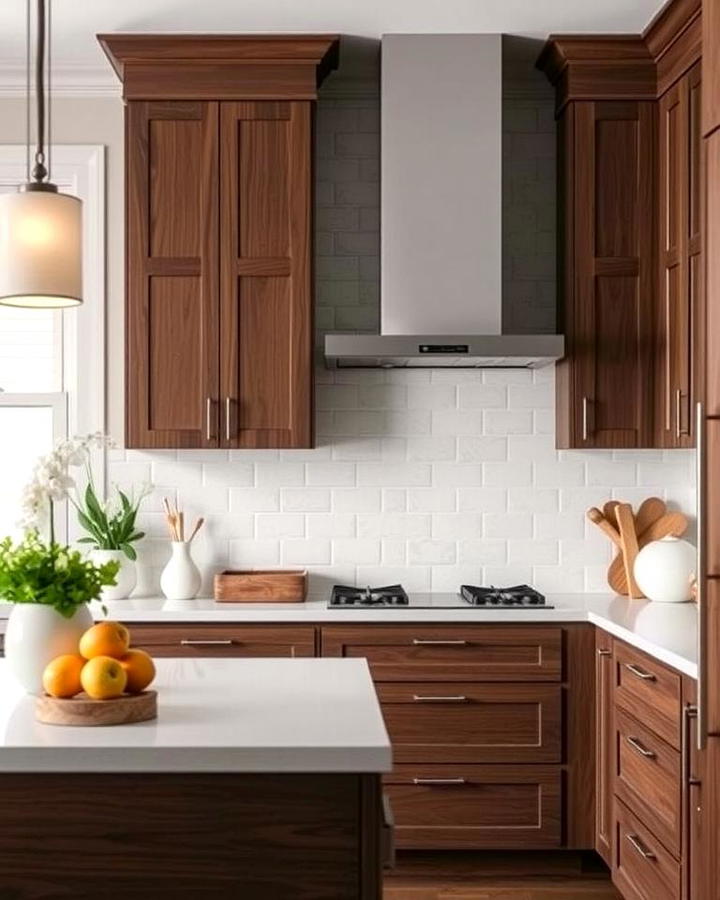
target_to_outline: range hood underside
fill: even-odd
[[[531,368],[538,368],[552,364],[564,356],[564,337],[560,335],[467,335],[459,336],[330,334],[325,337],[325,360],[328,368]]]

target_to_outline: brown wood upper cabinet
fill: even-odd
[[[699,61],[661,97],[659,103],[659,217],[658,336],[656,408],[658,443],[665,447],[693,447],[695,439],[694,404],[697,383],[696,324],[700,308],[702,287],[701,168],[701,98],[700,65]]]
[[[699,0],[676,0],[666,5],[641,36],[556,36],[549,38],[538,63],[556,88],[559,156],[559,330],[566,334],[566,355],[557,368],[557,445],[562,448],[594,448],[686,447],[695,445],[693,406],[697,392],[697,340],[702,283],[702,182],[700,66],[701,28]]]
[[[332,36],[217,36],[105,35],[99,39],[123,82],[126,110],[126,446],[137,448],[296,448],[312,446],[312,114],[317,85],[337,61],[337,39]]]

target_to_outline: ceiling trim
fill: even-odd
[[[111,68],[105,64],[93,65],[74,65],[53,63],[52,76],[52,97],[119,97],[121,93],[121,86]],[[0,98],[25,98],[27,89],[26,70],[25,63],[20,61],[11,62],[1,61],[0,66]]]

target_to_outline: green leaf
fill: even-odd
[[[129,543],[124,543],[121,545],[121,549],[130,560],[134,561],[138,558],[135,550]]]
[[[107,531],[108,525],[107,517],[96,497],[91,485],[88,483],[85,493],[85,503],[89,515],[99,529]]]
[[[91,537],[83,537],[77,539],[77,543],[87,543],[96,544],[97,542],[95,538]]]

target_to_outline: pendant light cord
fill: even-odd
[[[37,0],[37,36],[36,43],[35,76],[37,123],[36,148],[34,158],[35,164],[32,171],[32,177],[35,182],[40,183],[44,182],[47,177],[48,173],[45,163],[45,89],[44,82],[46,35],[46,0]]]

